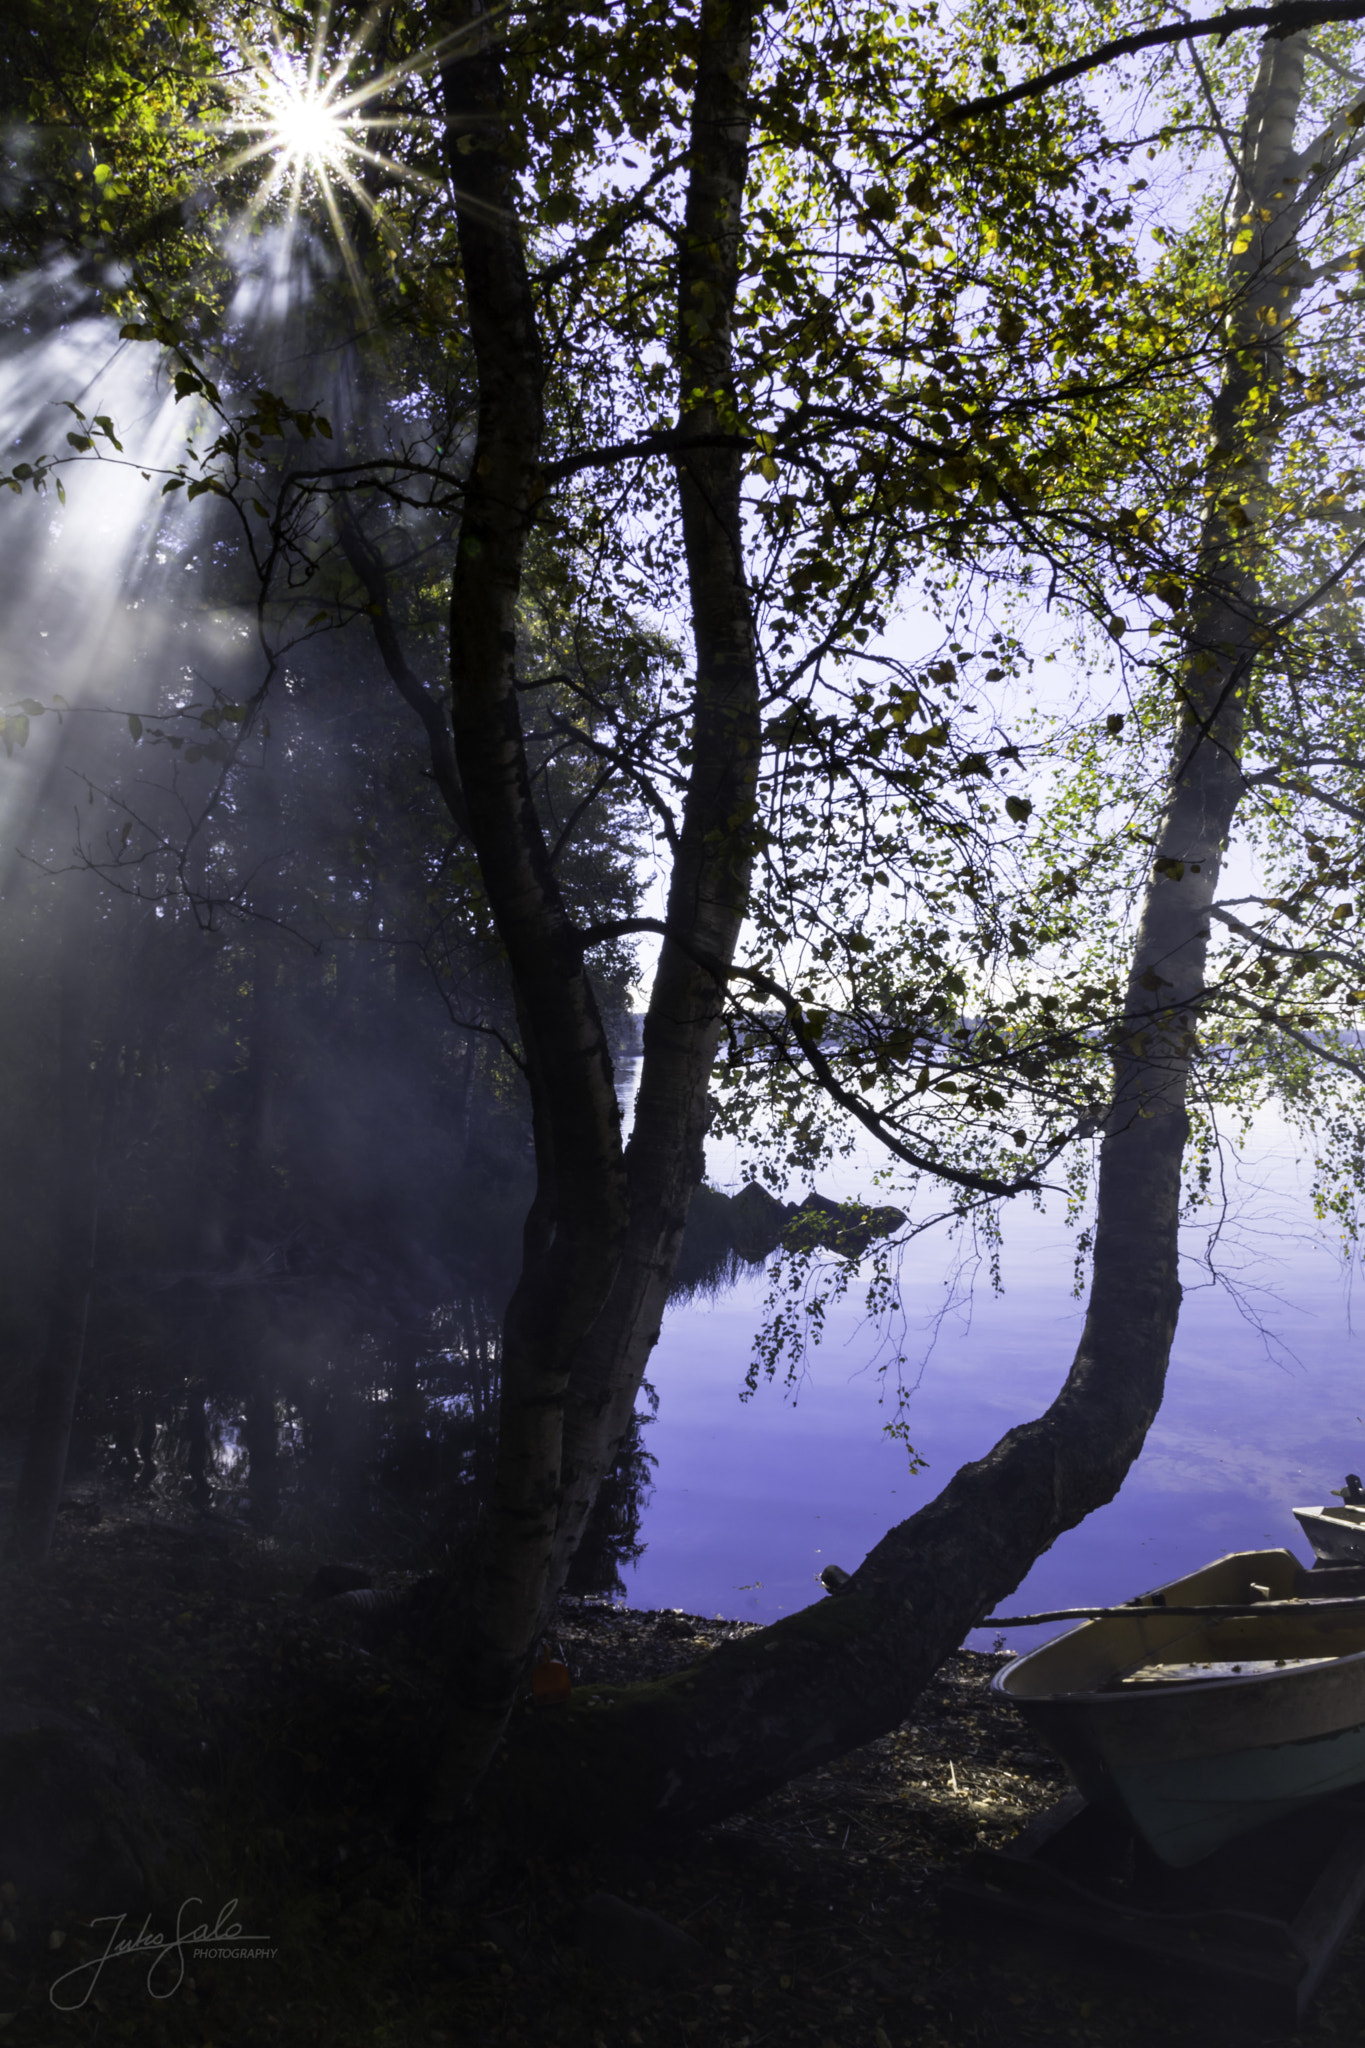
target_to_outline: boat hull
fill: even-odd
[[[1160,1589],[1128,1613],[1090,1622],[1003,1668],[992,1683],[1063,1758],[1086,1797],[1122,1811],[1159,1857],[1176,1868],[1190,1865],[1225,1843],[1320,1796],[1365,1781],[1365,1609],[1284,1611],[1211,1620],[1162,1614],[1162,1605],[1292,1598],[1299,1569],[1290,1552],[1238,1553]]]
[[[1365,1563],[1365,1509],[1344,1506],[1339,1508],[1313,1507],[1295,1508],[1293,1512],[1311,1543],[1316,1557],[1327,1563]]]

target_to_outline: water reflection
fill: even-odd
[[[876,1367],[877,1338],[853,1295],[831,1310],[825,1337],[794,1395],[764,1381],[750,1402],[739,1399],[767,1294],[761,1277],[745,1279],[723,1296],[682,1301],[670,1310],[650,1374],[661,1401],[650,1444],[658,1462],[642,1532],[646,1548],[626,1579],[631,1602],[770,1619],[822,1597],[816,1575],[827,1562],[853,1569],[884,1532],[930,1499],[960,1462],[983,1453],[1008,1426],[1043,1409],[1065,1376],[1081,1328],[1082,1304],[1072,1296],[1074,1241],[1055,1211],[1018,1210],[1006,1224],[1001,1297],[983,1281],[945,1314],[952,1247],[932,1236],[916,1241],[903,1281],[910,1362],[923,1366],[909,1409],[911,1436],[930,1467],[912,1478],[903,1448],[881,1434],[892,1410]],[[1219,1285],[1198,1262],[1210,1220],[1190,1226],[1185,1301],[1162,1414],[1119,1496],[1040,1559],[1009,1603],[1013,1611],[1125,1598],[1231,1549],[1283,1545],[1311,1561],[1290,1509],[1325,1497],[1365,1450],[1365,1356],[1352,1320],[1347,1272],[1313,1232],[1306,1183],[1288,1134],[1268,1121],[1259,1128],[1230,1193],[1231,1219],[1222,1224]],[[871,1183],[866,1159],[849,1167],[849,1187]],[[1046,1630],[1010,1636],[1019,1648]]]
[[[510,1258],[483,1260],[491,1284],[445,1292],[426,1308],[408,1292],[405,1315],[394,1297],[330,1292],[326,1270],[258,1271],[247,1265],[182,1274],[143,1310],[136,1370],[112,1343],[96,1350],[83,1392],[73,1476],[238,1520],[262,1534],[406,1562],[449,1556],[469,1537],[489,1496],[493,1472],[500,1371],[501,1307],[510,1283]],[[768,1258],[781,1240],[860,1244],[886,1223],[837,1204],[785,1205],[752,1189],[736,1199],[704,1187],[694,1207],[676,1283],[681,1300],[715,1300]],[[645,1441],[658,1402],[650,1390],[603,1488],[571,1572],[570,1591],[611,1597],[624,1594],[622,1573],[644,1554],[641,1524],[655,1461]]]
[[[575,1563],[573,1589],[698,1612],[772,1618],[821,1597],[817,1574],[830,1563],[853,1569],[885,1530],[925,1503],[956,1467],[1052,1399],[1073,1354],[1083,1311],[1072,1291],[1074,1241],[1054,1211],[1017,1210],[1005,1225],[1002,1295],[950,1285],[954,1249],[934,1234],[914,1241],[902,1282],[911,1379],[910,1434],[929,1469],[913,1474],[903,1446],[883,1434],[895,1404],[877,1367],[886,1354],[855,1290],[830,1308],[823,1341],[794,1390],[761,1379],[751,1400],[740,1399],[766,1305],[768,1255],[792,1230],[846,1245],[885,1223],[837,1207],[873,1187],[873,1160],[855,1157],[812,1207],[743,1190],[736,1155],[713,1153],[710,1174],[740,1193],[699,1192],[645,1402]],[[365,1235],[292,1237],[280,1254],[143,1270],[134,1289],[112,1256],[82,1392],[76,1465],[87,1481],[184,1503],[329,1552],[428,1561],[464,1541],[489,1493],[498,1387],[499,1321],[527,1187],[525,1163],[510,1139],[486,1140],[469,1161],[480,1195],[407,1231],[408,1261],[397,1276],[376,1249],[374,1277],[350,1256]],[[1219,1286],[1192,1257],[1165,1408],[1119,1497],[1040,1560],[1009,1604],[1016,1610],[1125,1598],[1231,1549],[1283,1543],[1308,1558],[1290,1509],[1320,1500],[1365,1460],[1365,1381],[1342,1268],[1308,1225],[1305,1181],[1284,1131],[1265,1125],[1231,1195],[1232,1223],[1221,1223]],[[1192,1256],[1207,1235],[1207,1222],[1190,1226]],[[462,1255],[441,1265],[436,1253],[455,1241]]]

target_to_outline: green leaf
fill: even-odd
[[[128,724],[131,736],[135,744],[140,742],[144,729],[142,720],[136,713],[128,714]]]
[[[1028,798],[1011,795],[1005,798],[1005,810],[1010,819],[1019,824],[1026,823],[1032,813],[1033,805]]]

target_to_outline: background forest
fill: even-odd
[[[234,557],[230,534],[197,534],[192,563],[164,531],[128,593],[97,577],[99,668],[118,645],[123,701],[164,704],[180,724],[149,764],[130,744],[136,713],[60,705],[22,759],[41,784],[16,791],[6,878],[5,1040],[13,1084],[5,1094],[5,1409],[13,1431],[30,1409],[54,1292],[81,1298],[84,1329],[76,1463],[208,1504],[214,1488],[273,1528],[281,1485],[357,1511],[381,1472],[412,1494],[409,1541],[422,1529],[418,1499],[452,1504],[487,1456],[497,1376],[497,1319],[515,1271],[513,1248],[530,1191],[529,1149],[508,1005],[477,887],[425,785],[403,711],[335,638],[294,653],[272,699],[268,738],[227,763],[218,731],[232,732]],[[39,538],[9,557],[10,604],[39,667],[68,681],[74,592]],[[599,912],[632,906],[631,817],[593,818],[572,849],[574,881]],[[623,973],[604,962],[603,1000],[622,1056],[634,1051]],[[162,693],[154,672],[177,626],[195,635],[200,656]],[[569,815],[581,795],[546,734],[545,802]],[[54,1238],[63,1181],[85,1181],[69,1231]],[[197,572],[193,600],[173,611],[174,581]],[[154,647],[137,645],[137,612],[157,620]]]

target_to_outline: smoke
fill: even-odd
[[[299,464],[418,465],[438,450],[446,481],[467,464],[470,424],[463,388],[365,337],[343,265],[295,220],[275,230],[243,221],[218,252],[228,274],[217,338],[190,352],[122,338],[75,266],[55,263],[0,294],[0,425],[17,492],[0,492],[0,597],[6,612],[0,777],[0,1137],[11,1172],[0,1188],[0,1427],[23,1427],[55,1302],[73,1284],[59,1196],[75,1152],[92,1162],[94,1259],[76,1420],[83,1458],[104,1482],[244,1510],[265,1527],[291,1512],[452,1541],[482,1499],[495,1423],[498,1318],[513,1281],[532,1180],[528,1116],[500,957],[473,864],[432,784],[421,725],[394,689],[352,585],[327,492],[289,494]],[[353,511],[384,563],[410,662],[440,688],[445,575],[458,499],[436,490],[365,498]],[[590,916],[634,908],[628,834],[609,808],[585,812],[564,865]],[[204,485],[206,452],[253,414],[261,430],[225,495]],[[627,1050],[625,961],[604,992]],[[567,779],[551,803],[561,818],[577,808],[581,788]],[[582,774],[548,740],[546,776]],[[614,1512],[631,1523],[634,1480],[623,1473]]]

